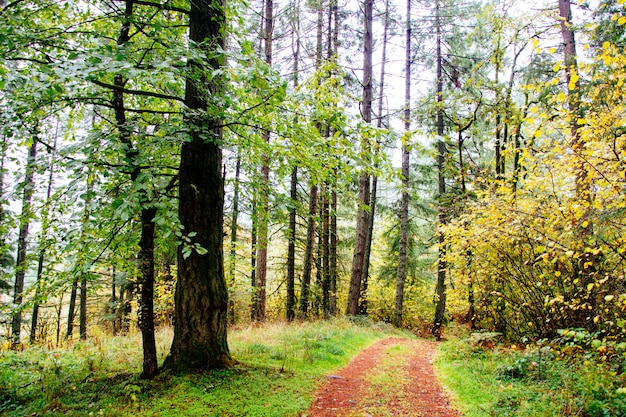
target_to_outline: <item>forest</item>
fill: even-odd
[[[164,370],[176,374],[233,367],[238,359],[230,352],[227,333],[238,326],[280,321],[300,323],[346,317],[443,339],[452,324],[510,345],[556,341],[574,350],[598,350],[618,367],[626,356],[626,122],[626,1],[410,0],[0,0],[0,351],[18,351],[34,346],[58,347],[92,338],[141,334],[141,378],[151,380]],[[171,345],[158,345],[158,331],[172,328]]]

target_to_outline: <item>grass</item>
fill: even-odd
[[[9,417],[29,415],[46,416],[182,416],[226,417],[231,416],[298,416],[305,412],[323,376],[345,365],[361,349],[381,338],[397,333],[389,326],[368,324],[358,325],[343,319],[330,322],[301,323],[297,324],[272,323],[257,327],[241,327],[230,330],[229,337],[230,352],[239,363],[231,369],[181,376],[164,373],[151,382],[138,379],[141,363],[141,347],[138,335],[115,337],[99,335],[85,342],[78,342],[59,349],[32,347],[20,352],[8,351],[0,353],[0,415]],[[171,338],[171,330],[163,330],[158,334],[158,346],[162,361]]]
[[[458,339],[445,342],[435,363],[440,379],[452,392],[455,405],[467,417],[516,416],[533,417],[537,416],[548,417],[577,416],[593,417],[626,416],[626,396],[623,388],[626,381],[623,375],[610,370],[606,363],[589,357],[568,356],[548,346],[530,348],[523,350],[499,347],[485,348],[467,341]]]

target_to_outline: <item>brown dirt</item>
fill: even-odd
[[[333,375],[328,375],[326,380],[317,393],[317,397],[308,410],[306,417],[381,417],[385,416],[424,417],[459,417],[460,414],[451,408],[448,396],[435,377],[432,363],[436,354],[437,343],[432,341],[392,338],[379,341],[361,352],[349,365]],[[380,380],[376,379],[380,369],[385,369],[387,379]],[[409,353],[401,356],[395,353],[401,350]]]

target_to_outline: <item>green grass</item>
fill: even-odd
[[[21,352],[8,351],[0,353],[0,415],[9,416],[35,415],[40,416],[113,416],[248,416],[299,416],[306,410],[323,376],[345,365],[361,349],[379,339],[396,333],[390,327],[371,324],[357,325],[344,319],[330,322],[300,323],[290,325],[279,323],[233,329],[229,334],[230,351],[239,364],[230,369],[180,376],[164,373],[152,381],[140,381],[141,349],[139,336],[111,337],[101,335],[85,342],[78,342],[63,349],[29,348]],[[159,332],[158,345],[162,361],[172,336],[170,330]]]
[[[626,416],[626,395],[622,393],[625,380],[624,376],[610,370],[606,363],[585,357],[568,357],[548,347],[528,349],[524,351],[502,348],[486,349],[463,340],[450,340],[443,345],[435,364],[442,382],[452,392],[455,405],[467,417],[515,416],[526,417],[543,416],[547,417],[576,416],[595,417]]]

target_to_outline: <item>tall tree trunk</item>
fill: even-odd
[[[87,340],[87,279],[84,274],[80,283],[80,307],[79,330],[80,340]]]
[[[576,51],[575,35],[571,27],[572,23],[572,17],[570,0],[558,0],[561,33],[563,42],[564,60],[564,68],[566,77],[568,109],[570,113],[570,135],[571,147],[578,159],[576,174],[576,188],[577,198],[590,202],[590,188],[587,182],[587,172],[584,159],[579,156],[584,148],[584,143],[580,136],[579,131],[580,127],[578,121],[581,116],[580,95],[580,87]]]
[[[257,257],[256,288],[257,294],[255,310],[255,320],[263,322],[266,317],[266,297],[267,263],[268,233],[269,221],[269,189],[270,171],[269,162],[270,156],[266,154],[262,159],[261,174],[262,172],[261,186],[258,211],[259,216],[257,244]],[[265,0],[264,37],[265,42],[264,46],[265,62],[271,66],[272,62],[273,14],[273,0]],[[266,129],[263,133],[263,141],[269,145],[270,141],[270,131]]]
[[[229,274],[231,282],[230,281],[229,304],[229,318],[231,323],[235,323],[236,319],[236,314],[233,294],[236,282],[235,278],[236,274],[236,266],[238,234],[239,199],[239,195],[241,162],[241,154],[238,153],[236,161],[234,184],[233,198],[232,219],[230,229],[231,234],[230,251],[230,260],[229,264],[230,268]]]
[[[314,255],[316,227],[315,224],[315,218],[317,210],[318,190],[317,185],[312,185],[311,187],[309,199],[309,212],[307,220],[307,240],[304,257],[304,264],[301,285],[301,290],[299,311],[302,317],[307,317],[308,313],[311,276],[313,265],[313,259]]]
[[[33,304],[33,310],[31,319],[30,342],[32,344],[36,342],[38,328],[39,310],[41,302],[40,299],[42,295],[43,273],[45,260],[45,250],[49,233],[50,225],[50,209],[53,183],[55,166],[52,151],[56,149],[58,133],[58,119],[57,123],[52,150],[50,150],[49,171],[45,202],[41,217],[41,235],[39,245],[39,251],[37,272],[35,284],[35,294]]]
[[[324,319],[328,319],[331,313],[330,310],[330,258],[330,216],[329,209],[328,188],[325,187],[321,203],[322,232],[320,237],[321,243],[320,247],[321,257],[322,293],[322,307]]]
[[[250,255],[251,273],[250,277],[251,293],[250,316],[251,320],[256,320],[257,292],[256,278],[257,272],[257,232],[258,228],[257,205],[257,196],[256,192],[253,196],[251,211],[251,218],[252,222],[251,229],[251,240]]]
[[[70,294],[70,298],[68,306],[67,331],[66,329],[66,340],[71,340],[73,335],[74,322],[75,316],[75,310],[78,288],[78,280],[76,277],[72,282],[71,290]]]
[[[189,77],[186,81],[185,104],[191,111],[185,116],[191,139],[182,144],[179,174],[179,215],[183,236],[203,248],[204,255],[193,249],[189,253],[182,244],[178,250],[178,274],[175,295],[174,335],[170,352],[163,366],[176,373],[201,371],[214,368],[229,367],[232,363],[227,342],[227,318],[228,296],[223,267],[223,213],[224,193],[221,166],[222,121],[215,115],[207,113],[206,97],[208,92],[214,95],[221,94],[223,80],[218,77],[207,78],[203,75],[201,83]],[[203,65],[209,64],[215,71],[222,66],[223,57],[216,53],[225,47],[224,39],[226,27],[224,3],[216,0],[197,0],[191,3],[189,15],[189,38],[192,43],[211,49],[202,51],[210,56]],[[190,69],[199,67],[198,63],[190,61]]]
[[[142,335],[143,357],[143,368],[141,378],[151,379],[158,374],[158,361],[155,336],[154,311],[154,292],[155,272],[154,249],[155,227],[154,219],[157,213],[156,208],[152,207],[150,208],[143,208],[141,212],[141,221],[142,229],[140,241],[140,250],[138,260],[142,280],[140,288],[140,303],[138,311],[138,324]]]
[[[445,162],[447,151],[445,143],[442,139],[444,132],[443,95],[442,40],[440,0],[436,0],[436,14],[435,18],[436,42],[436,93],[437,111],[436,126],[438,138],[437,147],[438,153],[437,157],[438,175],[438,195],[439,199],[438,208],[439,213],[438,215],[440,225],[445,225],[447,222],[446,207],[444,205],[443,198],[446,192],[445,175]],[[445,237],[443,231],[439,227],[438,234],[438,243],[437,280],[435,292],[436,303],[433,329],[433,333],[439,339],[441,336],[441,329],[444,323],[446,307],[446,269],[447,267],[445,259],[446,254]]]
[[[330,283],[329,287],[330,295],[330,311],[331,315],[337,315],[337,207],[337,189],[336,180],[338,177],[338,170],[335,166],[333,170],[333,177],[335,180],[332,185],[331,193],[330,214],[329,270],[330,278]],[[331,0],[331,13],[333,17],[334,24],[332,32],[332,37],[333,53],[332,58],[335,64],[337,63],[339,51],[339,8],[336,0]]]
[[[37,142],[34,137],[29,149],[22,188],[23,192],[18,241],[16,264],[13,302],[15,310],[12,316],[12,330],[11,337],[12,345],[16,346],[20,344],[20,339],[22,320],[22,308],[23,296],[25,273],[28,266],[27,263],[28,239],[32,206],[32,198],[35,186],[34,175],[36,165],[37,149]]]
[[[155,225],[153,221],[157,211],[149,202],[145,192],[140,192],[141,215],[141,232],[139,252],[137,257],[140,274],[139,290],[140,294],[138,310],[138,324],[142,335],[143,357],[143,365],[142,378],[151,379],[158,373],[158,367],[155,336],[154,319],[154,282],[155,278],[154,263],[154,247]],[[137,181],[141,172],[141,167],[137,161],[138,151],[132,140],[132,128],[127,122],[123,88],[128,80],[118,73],[114,77],[114,84],[120,88],[113,91],[113,108],[120,141],[125,147],[125,155],[130,167],[130,176],[133,183]],[[134,0],[126,0],[124,13],[122,17],[122,24],[117,42],[118,46],[123,46],[130,41],[130,29],[133,12]]]
[[[400,209],[400,235],[396,287],[393,320],[393,324],[397,327],[401,327],[403,320],[403,312],[404,290],[406,278],[408,234],[409,216],[409,177],[410,155],[409,150],[411,133],[410,132],[411,121],[410,120],[411,113],[410,109],[411,89],[411,35],[412,31],[411,26],[411,0],[407,0],[406,7],[406,30],[405,63],[405,92],[404,115],[404,128],[405,134],[402,140],[402,154],[401,171],[402,191]]]
[[[362,166],[359,182],[359,192],[357,214],[356,235],[346,313],[349,315],[358,315],[359,297],[363,273],[366,244],[370,198],[370,177],[367,166]],[[372,33],[373,13],[373,0],[364,0],[364,32],[363,55],[364,59],[363,70],[363,95],[361,109],[363,119],[366,124],[371,124],[373,87],[372,72],[372,59],[373,37]],[[365,133],[361,136],[360,153],[363,160],[369,160],[371,152],[369,138]]]
[[[290,194],[291,206],[289,210],[288,243],[287,268],[287,284],[286,307],[286,319],[290,321],[294,320],[296,316],[295,277],[295,258],[297,218],[297,206],[298,170],[298,166],[293,166],[290,178]],[[292,28],[293,67],[293,85],[294,89],[298,87],[299,83],[299,66],[301,46],[300,31],[301,33],[300,20],[300,0],[295,0],[294,5],[294,16],[292,22]]]
[[[297,211],[296,207],[297,197],[298,173],[298,167],[293,167],[291,175],[290,188],[290,197],[292,206],[289,212],[288,246],[287,282],[286,313],[287,321],[292,321],[295,317],[295,252],[297,219],[296,218]]]

